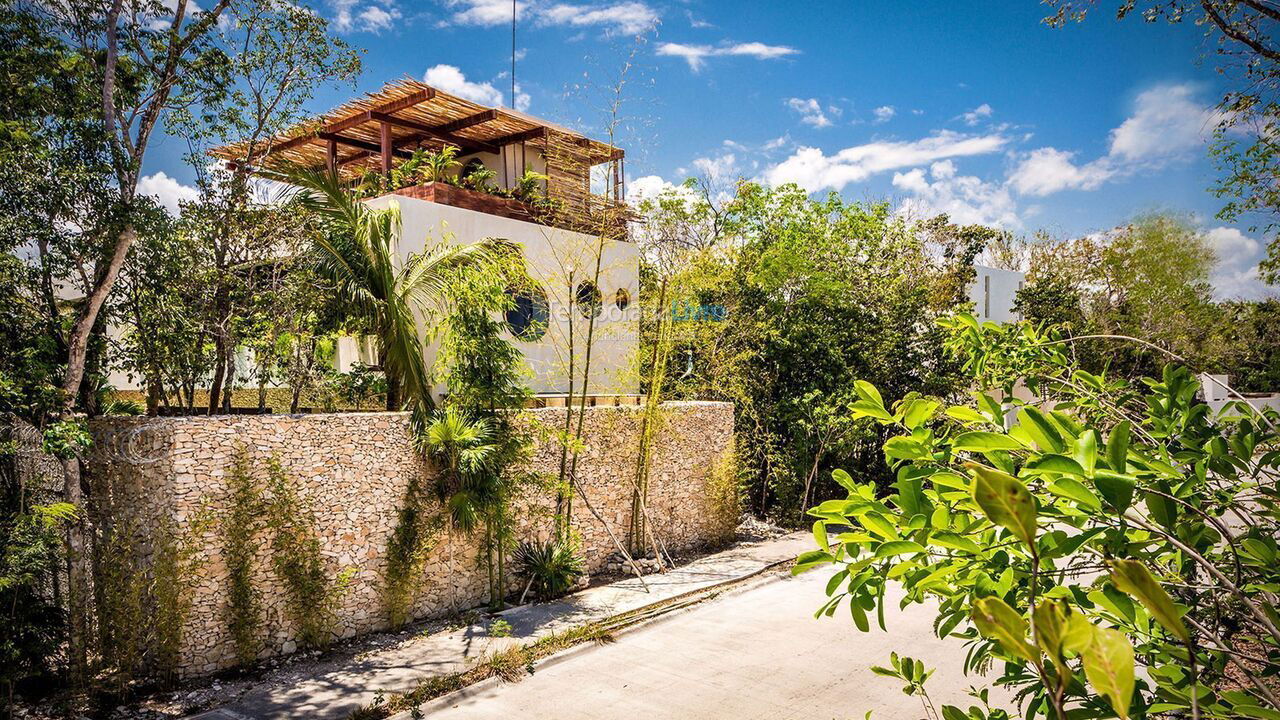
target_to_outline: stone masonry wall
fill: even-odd
[[[190,676],[209,673],[235,665],[233,643],[227,626],[227,573],[217,521],[205,525],[202,536],[194,537],[196,518],[220,517],[228,508],[227,480],[237,451],[246,447],[259,477],[265,479],[265,460],[276,457],[315,513],[324,559],[332,577],[343,571],[355,574],[337,609],[336,637],[350,637],[388,627],[381,596],[386,547],[411,477],[431,481],[431,470],[409,445],[407,413],[344,413],[334,414],[102,419],[91,424],[97,450],[89,465],[95,522],[142,528],[142,534],[163,527],[195,539],[197,570],[190,579],[191,606],[182,635],[180,673]],[[658,537],[673,550],[721,543],[731,537],[736,517],[723,482],[716,482],[714,470],[733,449],[733,417],[730,403],[675,402],[662,405],[652,456],[647,507]],[[593,507],[621,540],[630,525],[632,486],[642,411],[639,407],[588,407],[584,420],[585,451],[580,455],[577,475]],[[442,616],[475,606],[486,600],[487,580],[476,538],[441,531],[418,587],[414,618]],[[263,542],[255,564],[254,582],[263,599],[264,657],[293,652],[299,640],[283,613],[283,587],[272,571],[269,543]],[[565,409],[549,408],[525,411],[520,418],[538,439],[528,468],[555,479],[561,452],[551,433],[563,426]],[[606,530],[577,496],[571,509],[589,571],[599,570],[615,548]],[[539,489],[517,502],[518,538],[548,538],[554,499]]]

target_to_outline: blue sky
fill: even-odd
[[[604,99],[624,62],[630,61],[617,143],[628,150],[627,175],[633,192],[649,191],[691,175],[798,183],[814,192],[837,191],[852,199],[887,200],[914,216],[948,211],[956,220],[1068,236],[1108,229],[1146,211],[1167,210],[1189,214],[1207,232],[1221,259],[1215,279],[1220,295],[1254,297],[1267,292],[1252,274],[1266,238],[1213,219],[1221,203],[1209,190],[1217,177],[1204,140],[1213,104],[1223,91],[1200,28],[1115,20],[1105,9],[1081,24],[1054,31],[1039,22],[1046,8],[1033,0],[975,3],[875,0],[838,3],[717,2],[709,0],[519,0],[517,107],[599,136],[607,121]],[[482,102],[510,104],[510,0],[324,0],[313,7],[331,18],[335,31],[368,52],[358,86],[325,90],[313,104],[317,113],[393,78],[411,76]],[[185,142],[164,137],[149,157],[142,189],[173,202],[193,176],[182,164]]]

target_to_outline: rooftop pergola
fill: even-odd
[[[210,154],[231,163],[247,162],[257,169],[282,170],[294,167],[336,168],[344,178],[353,179],[371,169],[389,172],[396,158],[407,158],[418,148],[437,149],[449,144],[458,148],[460,156],[481,152],[502,153],[507,146],[540,141],[545,155],[567,158],[563,163],[590,166],[623,159],[623,151],[609,144],[593,140],[568,129],[508,108],[486,107],[407,78],[355,100],[250,148],[247,142],[215,148]]]

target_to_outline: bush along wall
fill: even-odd
[[[138,547],[151,547],[163,535],[183,539],[172,554],[174,570],[157,566],[154,551],[137,555],[130,572],[148,577],[177,573],[186,579],[164,590],[183,593],[164,643],[154,638],[129,639],[125,647],[141,647],[148,658],[168,657],[173,675],[195,676],[424,618],[449,615],[493,600],[488,568],[476,561],[485,538],[449,529],[434,489],[436,475],[411,442],[408,413],[353,413],[345,414],[102,419],[92,423],[96,452],[88,464],[90,480],[114,501],[95,510],[99,526],[130,527]],[[727,403],[684,402],[664,404],[662,430],[652,441],[646,509],[655,531],[672,550],[723,543],[736,518],[735,475],[732,468],[733,408]],[[642,417],[641,408],[587,408],[577,479],[601,519],[575,503],[572,524],[586,572],[599,571],[616,548],[608,533],[624,538],[629,528]],[[511,505],[510,531],[517,542],[545,542],[554,536],[555,487],[532,486]],[[519,413],[517,421],[534,441],[521,471],[553,476],[560,458],[554,430],[564,424],[564,409],[548,408]],[[117,602],[127,608],[158,602],[134,600],[137,591],[126,588]],[[515,598],[525,579],[512,577]]]

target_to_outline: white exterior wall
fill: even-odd
[[[969,289],[969,297],[975,306],[975,315],[979,321],[990,320],[999,323],[1015,322],[1023,318],[1013,310],[1017,291],[1022,288],[1026,276],[1020,272],[975,265],[976,279]]]
[[[574,285],[583,280],[591,280],[595,273],[595,252],[601,241],[599,237],[402,196],[384,196],[368,201],[373,207],[385,207],[394,202],[399,205],[402,218],[402,234],[397,251],[402,259],[442,241],[466,245],[487,238],[502,238],[518,244],[523,248],[530,276],[541,283],[549,301],[549,327],[541,339],[527,342],[513,337],[514,344],[526,355],[530,372],[529,385],[536,394],[566,393],[568,389],[569,277],[572,273]],[[604,240],[599,283],[603,308],[595,323],[589,390],[593,394],[633,394],[638,392],[638,378],[634,369],[638,343],[639,291],[639,257],[633,242]],[[577,362],[575,377],[579,383],[588,321],[580,314],[573,317]],[[624,312],[617,309],[613,301],[620,288],[630,296],[630,305]],[[434,361],[438,348],[434,343],[425,350],[429,366]],[[339,366],[350,362],[340,346]]]

